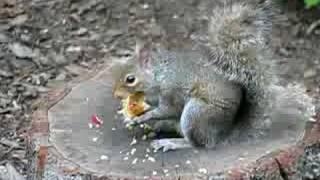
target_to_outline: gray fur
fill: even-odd
[[[142,91],[150,94],[154,89],[158,89],[158,107],[135,119],[139,123],[154,120],[180,119],[180,131],[184,139],[174,140],[179,143],[173,146],[174,142],[169,140],[157,140],[153,143],[158,147],[163,143],[164,149],[168,150],[169,146],[176,149],[190,147],[185,144],[210,148],[214,147],[226,137],[233,128],[234,124],[241,124],[244,120],[250,129],[266,129],[269,121],[275,121],[282,118],[290,118],[294,117],[303,120],[310,118],[314,112],[311,98],[306,96],[302,87],[292,85],[290,91],[279,85],[274,62],[269,59],[268,53],[268,43],[272,28],[272,11],[271,0],[259,1],[252,0],[243,2],[227,0],[225,6],[215,8],[209,26],[209,38],[206,44],[198,43],[195,49],[187,51],[170,51],[159,48],[154,50],[148,46],[138,46],[137,54],[130,64],[135,64],[134,68],[127,69],[122,66],[120,75],[115,79],[116,83],[120,83],[124,74],[134,73],[140,81],[136,87],[126,87],[131,92]],[[240,117],[239,110],[243,106],[245,110]],[[234,136],[238,135],[235,130]]]

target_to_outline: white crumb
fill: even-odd
[[[97,142],[98,138],[99,137],[93,137],[92,140],[93,142]]]
[[[109,158],[109,157],[105,155],[101,155],[100,158],[102,160],[108,160]]]
[[[198,172],[203,174],[207,174],[207,169],[203,168],[200,168],[198,171]]]
[[[188,160],[187,159],[186,164],[191,164],[191,162],[192,161]]]
[[[167,169],[163,169],[163,171],[165,174],[169,172],[169,170]]]
[[[130,153],[132,155],[134,155],[136,151],[136,148],[133,148]]]
[[[91,130],[93,128],[93,124],[92,123],[88,123],[88,126]]]
[[[154,149],[156,150],[153,150],[154,154],[155,153],[159,150]]]
[[[131,146],[137,144],[137,141],[135,137],[131,140],[133,141],[130,143]]]
[[[132,164],[136,164],[138,160],[138,158],[135,158],[132,162]]]
[[[147,140],[147,135],[143,135],[142,139],[143,141]]]
[[[156,162],[155,158],[151,157],[148,157],[148,160],[152,162]]]
[[[157,175],[157,171],[153,171],[152,174],[153,175]]]
[[[144,9],[148,9],[149,8],[149,4],[143,4],[142,8]]]
[[[177,164],[176,163],[175,167],[178,168],[181,166]]]
[[[146,148],[146,152],[149,153],[150,153],[150,149],[148,148]]]
[[[126,161],[130,158],[128,157],[127,156],[122,159],[125,161]]]
[[[112,131],[115,131],[116,129],[117,128],[112,128]]]

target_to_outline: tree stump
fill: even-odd
[[[76,178],[85,179],[209,179],[248,179],[252,178],[273,179],[285,179],[297,175],[297,164],[306,147],[317,142],[320,137],[320,129],[319,122],[311,122],[306,126],[297,125],[297,127],[282,126],[282,130],[286,132],[274,138],[266,139],[256,143],[242,142],[213,150],[192,149],[164,152],[154,152],[149,146],[149,142],[138,139],[136,144],[130,145],[132,138],[122,123],[116,118],[117,102],[111,97],[111,83],[108,68],[100,73],[94,72],[87,76],[69,84],[65,87],[51,91],[41,104],[38,110],[33,113],[33,121],[28,135],[29,149],[31,157],[29,179],[72,179]],[[89,128],[90,118],[95,114],[105,121],[100,128]],[[302,140],[297,141],[298,137],[305,132]]]

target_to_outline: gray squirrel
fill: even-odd
[[[157,149],[163,148],[164,151],[194,147],[214,148],[218,144],[228,137],[236,124],[241,124],[242,119],[250,126],[258,129],[265,125],[264,121],[269,118],[276,120],[282,114],[289,114],[304,120],[311,118],[314,113],[314,108],[310,98],[304,93],[304,89],[299,86],[290,86],[290,90],[285,90],[289,87],[279,86],[279,78],[275,69],[276,63],[269,58],[269,42],[274,14],[271,0],[243,1],[227,1],[223,7],[215,7],[209,23],[208,36],[208,41],[197,43],[192,49],[174,51],[154,46],[149,42],[137,44],[135,55],[132,60],[112,65],[112,73],[114,82],[113,89],[114,97],[125,98],[128,94],[136,92],[143,92],[150,95],[145,99],[156,105],[153,109],[133,120],[138,123],[143,123],[151,121],[164,122],[166,128],[177,127],[177,131],[181,134],[183,138],[169,138],[154,140],[151,145]]]

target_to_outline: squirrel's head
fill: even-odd
[[[128,95],[139,92],[144,92],[153,86],[153,78],[151,66],[151,55],[150,57],[151,49],[151,44],[149,43],[141,45],[137,43],[135,54],[134,53],[133,57],[123,62],[119,62],[114,63],[111,67],[111,73],[113,77],[114,82],[113,83],[113,96],[117,98],[123,99],[128,97]]]

